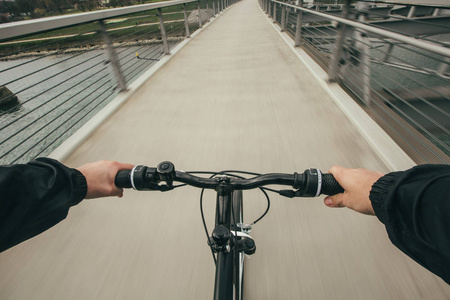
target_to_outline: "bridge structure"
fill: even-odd
[[[13,52],[3,54],[5,81],[1,84],[17,96],[16,103],[2,110],[3,163],[20,162],[38,155],[48,155],[74,167],[93,161],[105,159],[153,166],[164,160],[171,160],[179,170],[210,170],[239,169],[263,173],[302,171],[310,166],[326,170],[335,164],[351,167],[362,167],[384,172],[409,168],[417,163],[432,162],[448,163],[448,63],[450,56],[445,43],[427,37],[422,40],[367,24],[364,13],[356,11],[354,18],[340,16],[333,15],[325,22],[326,13],[276,1],[243,0],[238,2],[215,1],[211,2],[181,1],[128,8],[133,11],[114,10],[82,15],[84,20],[61,18],[56,23],[44,21],[26,22],[15,28],[16,36],[6,36],[9,26],[2,27],[4,48],[41,26],[40,31],[94,22],[101,24],[95,32],[89,27],[72,42],[65,32],[58,33],[72,43],[70,48],[56,52],[48,46],[40,56]],[[182,188],[169,193],[149,193],[126,191],[123,198],[86,200],[71,209],[66,220],[44,233],[0,254],[0,299],[203,299],[213,297],[214,267],[205,239],[198,206],[199,190]],[[324,206],[322,199],[286,199],[273,195],[270,213],[252,229],[258,250],[246,263],[244,298],[249,299],[406,299],[422,297],[429,299],[449,299],[450,287],[391,245],[382,224],[374,217],[363,216],[345,209],[331,209]],[[147,43],[131,32],[116,35],[111,21],[134,12],[137,21],[150,10],[148,23],[135,22],[134,28],[146,28]],[[255,219],[265,210],[266,203],[258,192],[244,193],[244,218]],[[214,218],[214,194],[205,194],[210,201],[204,201],[207,225],[212,226]],[[83,46],[88,54],[69,59],[81,53],[80,36],[96,37],[106,42],[101,48],[92,39]],[[25,66],[30,61],[52,73],[44,83],[40,72]],[[56,71],[55,60],[65,69],[71,68],[70,76]],[[41,88],[36,91],[17,79],[23,77]],[[403,76],[409,81],[393,84],[391,78]],[[134,44],[128,44],[124,36],[132,34]],[[34,36],[40,43],[49,37]],[[170,8],[176,5],[182,8],[178,13]],[[75,131],[63,127],[72,122]],[[19,129],[7,125],[22,123]]]

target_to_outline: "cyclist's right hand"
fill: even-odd
[[[372,186],[383,174],[379,172],[376,172],[365,169],[350,169],[337,166],[333,166],[329,172],[333,174],[335,178],[344,189],[344,193],[337,194],[332,196],[329,196],[324,199],[324,203],[329,207],[346,207],[363,214],[371,215],[375,215],[369,196]]]

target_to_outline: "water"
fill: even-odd
[[[19,105],[12,107],[0,106],[0,164],[25,162],[33,158],[47,155],[84,124],[114,98],[118,92],[113,70],[103,50],[92,50],[72,54],[54,55],[46,57],[32,57],[0,62],[0,86],[4,85],[19,97]],[[142,47],[122,47],[116,49],[124,76],[128,85],[155,63],[155,61],[136,58],[135,52],[139,51],[141,57],[146,58],[151,57],[156,58],[161,56],[161,44]]]
[[[406,70],[385,64],[371,64],[371,87],[384,95],[389,94],[383,101],[389,101],[389,106],[395,105],[393,109],[411,125],[445,153],[450,156],[450,145],[449,141],[450,121],[450,81],[448,77],[439,75],[435,72],[445,59],[437,54],[430,53],[410,46],[395,46],[387,62],[416,67],[417,70]],[[380,48],[374,48],[371,55],[381,62],[387,50],[387,45]]]

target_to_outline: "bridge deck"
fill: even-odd
[[[161,160],[172,160],[177,168],[187,170],[208,170],[239,169],[260,172],[292,172],[314,167],[326,170],[334,164],[388,171],[344,114],[282,41],[253,0],[246,0],[233,6],[192,41],[152,78],[114,115],[105,123],[75,152],[65,162],[73,167],[100,158],[155,166]],[[0,299],[209,299],[213,294],[214,267],[202,227],[199,210],[199,191],[191,188],[182,188],[169,193],[140,193],[128,190],[123,198],[85,201],[71,210],[67,220],[45,233],[0,255]],[[273,196],[270,213],[252,229],[258,252],[247,261],[245,275],[245,299],[413,299],[425,294],[427,299],[449,299],[450,293],[448,286],[402,254],[390,244],[382,224],[374,217],[366,217],[344,209],[329,209],[324,206],[322,199],[287,199]],[[267,203],[259,192],[244,193],[246,219],[253,222],[264,210]],[[206,193],[205,210],[207,221],[211,227],[214,217],[214,194]]]

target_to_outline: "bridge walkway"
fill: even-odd
[[[386,172],[386,168],[354,126],[272,27],[254,0],[244,0],[234,5],[197,36],[162,69],[145,83],[127,103],[95,132],[64,162],[73,167],[92,161],[106,159],[154,166],[162,160],[171,160],[179,170],[212,170],[237,169],[258,172],[292,172],[314,167],[328,170],[334,163],[350,167],[363,167]],[[68,218],[56,227],[0,256],[0,299],[210,299],[213,293],[214,265],[206,242],[199,211],[199,189],[181,188],[169,193],[127,191],[122,199],[102,199],[85,201],[71,209]],[[415,263],[390,244],[382,224],[374,217],[366,217],[344,209],[330,209],[324,206],[322,199],[287,199],[273,195],[269,214],[254,227],[252,234],[257,244],[257,253],[247,261],[245,275],[245,298],[253,299],[414,299],[423,295],[428,299],[449,299],[450,289],[445,283]],[[244,212],[247,220],[252,221],[265,211],[266,203],[261,193],[246,191]],[[214,219],[214,193],[206,193],[205,213],[210,229]]]

